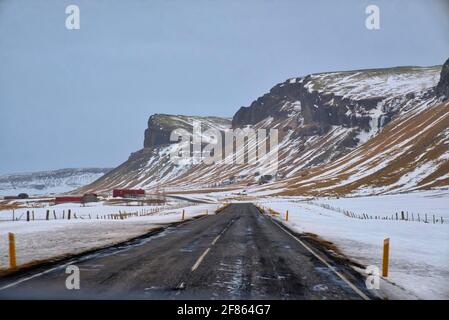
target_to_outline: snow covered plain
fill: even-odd
[[[166,206],[145,205],[143,206],[136,202],[129,202],[126,204],[113,204],[103,201],[88,203],[84,205],[75,203],[69,203],[54,205],[49,205],[48,201],[52,201],[52,198],[40,198],[42,199],[24,200],[14,200],[14,203],[19,205],[21,207],[14,210],[0,210],[0,221],[12,221],[13,213],[16,220],[26,220],[26,211],[34,212],[34,216],[35,220],[46,220],[46,211],[50,209],[50,220],[54,220],[54,215],[56,215],[56,219],[63,219],[64,216],[66,219],[69,208],[73,218],[76,214],[77,219],[85,219],[100,217],[106,216],[112,214],[116,214],[120,212],[125,212],[129,213],[136,212],[156,210],[161,210],[168,208],[179,207],[180,205],[189,206],[188,202],[184,202],[170,203]]]
[[[381,282],[380,290],[389,298],[428,299],[449,299],[449,223],[438,224],[406,221],[376,220],[365,220],[349,217],[339,212],[321,207],[320,204],[327,204],[359,214],[383,214],[388,215],[399,210],[406,210],[417,213],[435,213],[449,218],[449,193],[435,192],[427,192],[400,195],[353,198],[327,199],[315,199],[312,203],[299,198],[280,199],[274,198],[259,201],[260,205],[274,209],[283,214],[278,219],[297,232],[307,232],[317,234],[322,238],[332,242],[349,258],[366,266],[373,265],[381,268],[382,260],[382,243],[385,238],[390,237],[390,266],[388,278]],[[284,213],[289,210],[289,220],[285,221]]]
[[[400,194],[372,196],[358,197],[320,199],[319,203],[324,203],[336,208],[343,208],[350,211],[360,213],[365,213],[370,215],[389,216],[398,212],[404,211],[409,213],[410,219],[413,212],[415,219],[419,213],[422,218],[427,213],[430,220],[433,214],[449,223],[449,190],[444,191],[423,191]]]
[[[16,217],[27,210],[35,210],[35,221],[26,222],[23,217],[20,221],[0,220],[0,270],[8,267],[9,260],[8,249],[8,233],[12,231],[16,235],[17,266],[36,262],[55,259],[96,249],[115,244],[143,235],[161,226],[181,220],[182,210],[185,210],[185,218],[189,219],[204,214],[207,209],[208,214],[214,214],[218,204],[205,204],[192,206],[169,208],[171,207],[159,208],[162,210],[146,216],[131,217],[124,220],[108,220],[96,219],[96,215],[105,215],[115,213],[119,211],[131,213],[143,210],[154,210],[156,206],[105,206],[100,203],[89,207],[84,207],[74,204],[67,204],[50,207],[51,213],[49,222],[44,219],[47,208],[23,208],[15,211]],[[63,210],[65,210],[66,218],[68,209],[77,214],[78,219],[64,220],[60,218]],[[0,211],[0,217],[11,217],[12,213],[8,211]],[[58,219],[53,218],[53,208],[56,212]],[[87,218],[90,212],[92,219]]]

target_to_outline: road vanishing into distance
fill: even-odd
[[[269,216],[263,214],[252,204],[231,204],[218,214],[206,216],[168,227],[158,232],[119,245],[50,265],[42,266],[0,279],[0,299],[212,299],[367,299],[372,297],[369,291],[365,289],[364,279],[343,262],[332,258],[317,242],[312,242],[302,235],[294,235]],[[66,269],[67,265],[76,265],[80,271],[80,290],[70,290],[66,289]]]

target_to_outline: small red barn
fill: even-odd
[[[79,195],[73,196],[59,196],[55,197],[55,204],[70,203],[85,203],[94,202],[98,201],[98,197],[97,194],[93,193],[88,193],[81,196],[77,196]]]
[[[145,190],[141,189],[114,189],[113,192],[113,197],[133,198],[141,197],[145,196]]]

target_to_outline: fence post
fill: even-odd
[[[382,270],[382,276],[384,277],[388,277],[388,273],[389,255],[389,238],[385,238],[383,244],[383,251]]]
[[[8,235],[9,241],[9,252],[10,264],[10,268],[12,269],[16,268],[17,265],[16,260],[16,253],[15,240],[15,236],[13,233],[9,233]]]
[[[12,221],[15,221],[15,212],[13,208],[12,215]]]
[[[47,210],[46,213],[46,220],[50,220],[49,219],[50,210]]]
[[[68,220],[72,219],[71,218],[71,209],[68,209]]]
[[[26,214],[27,218],[28,223],[30,220],[30,213],[28,210]]]
[[[181,218],[182,222],[185,218],[185,211],[183,208],[182,215],[182,220]]]

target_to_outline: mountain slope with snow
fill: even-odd
[[[27,173],[0,175],[0,195],[16,195],[20,193],[26,193],[30,195],[53,194],[64,193],[79,188],[96,180],[111,170],[108,168],[81,168],[71,169],[72,168],[49,171],[44,171]]]
[[[252,185],[257,189],[286,194],[333,194],[395,192],[413,190],[417,188],[440,188],[447,185],[446,149],[448,128],[446,115],[447,105],[442,102],[446,77],[445,68],[435,66],[431,67],[400,67],[314,74],[298,78],[292,78],[273,87],[268,93],[257,99],[249,106],[240,108],[234,116],[231,123],[228,119],[162,115],[155,115],[150,118],[145,135],[144,149],[132,154],[128,161],[82,190],[109,191],[116,187],[136,187],[151,189],[161,186],[172,191],[183,191],[225,188],[240,188]],[[266,176],[260,163],[228,164],[224,156],[212,165],[188,161],[175,165],[170,159],[170,152],[179,149],[182,145],[168,141],[169,133],[176,128],[191,130],[193,120],[202,120],[204,128],[216,128],[222,132],[229,128],[246,130],[255,129],[278,129],[279,144],[269,152],[278,152],[279,163],[277,174]],[[256,140],[251,137],[248,141],[248,148],[256,149]],[[263,179],[270,184],[262,186],[256,186]],[[423,178],[421,171],[429,174]]]
[[[359,194],[383,194],[405,192],[426,189],[448,188],[449,184],[449,102],[429,106],[424,105],[396,119],[388,125],[377,135],[355,150],[333,162],[305,170],[299,175],[295,175],[276,185],[275,189],[282,188],[284,194],[336,195]]]
[[[209,129],[215,129],[221,131],[231,127],[231,123],[230,119],[215,117],[186,116],[158,114],[151,116],[148,122],[148,127],[145,132],[144,148],[130,155],[129,159],[106,175],[91,184],[80,189],[80,192],[92,191],[101,192],[108,192],[115,188],[156,188],[162,185],[169,180],[177,177],[192,168],[194,163],[190,161],[186,161],[182,163],[175,163],[170,160],[170,156],[173,151],[181,147],[180,143],[170,141],[170,133],[176,129],[182,129],[192,133],[193,121],[201,123],[202,131]]]

